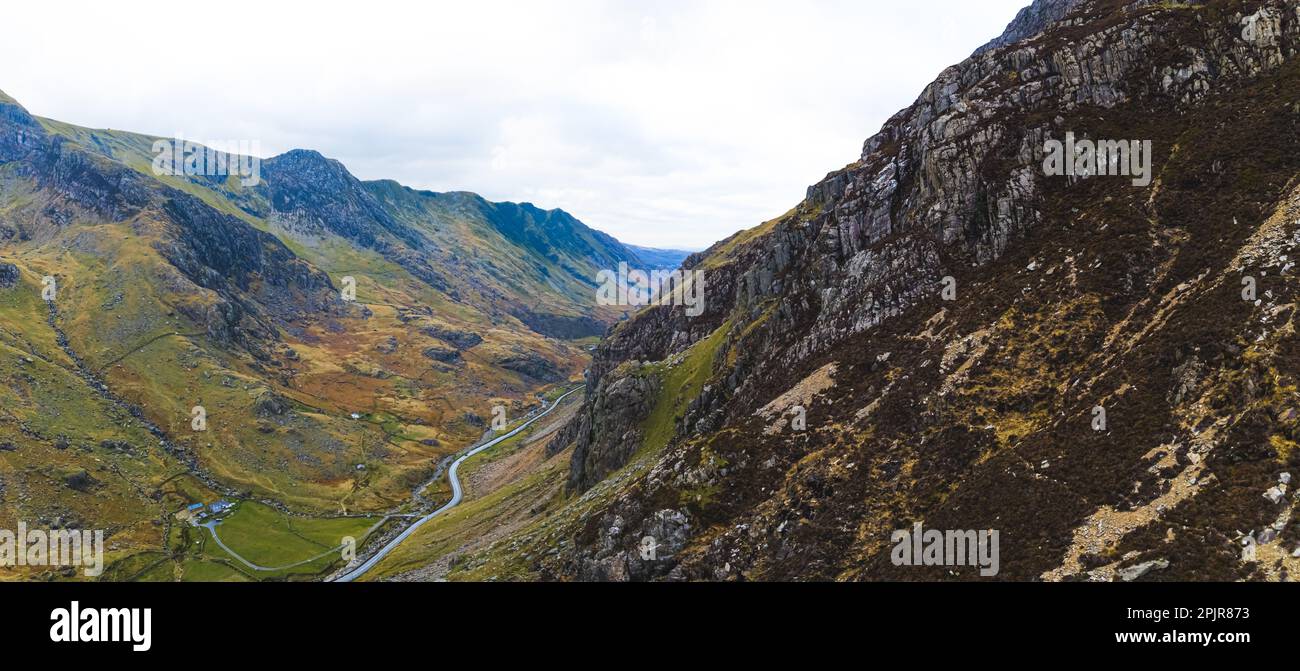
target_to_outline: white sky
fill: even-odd
[[[0,53],[0,87],[35,114],[82,125],[204,140],[258,140],[265,156],[305,147],[338,159],[361,179],[391,178],[418,189],[475,191],[492,200],[528,201],[545,208],[561,208],[628,243],[696,249],[785,212],[801,200],[807,186],[858,157],[862,143],[941,72],[999,33],[1027,0],[529,0],[313,2],[39,2],[6,3]]]

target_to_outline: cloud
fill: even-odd
[[[303,146],[341,160],[362,179],[390,178],[421,189],[475,191],[493,200],[512,200],[565,209],[595,227],[638,245],[698,248],[785,212],[802,198],[806,186],[857,158],[863,141],[943,70],[997,34],[1025,0],[935,0],[899,3],[828,0],[504,1],[414,3],[376,0],[366,3],[173,3],[152,0],[124,6],[95,2],[20,3],[6,9],[7,36],[0,44],[0,57],[7,65],[0,87],[37,114],[83,125],[207,139],[257,139],[268,155]]]

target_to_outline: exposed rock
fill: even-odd
[[[1166,560],[1161,559],[1146,562],[1122,569],[1117,574],[1123,582],[1130,582],[1138,580],[1146,576],[1153,570],[1164,570],[1170,567],[1170,562]]]
[[[20,279],[20,274],[18,269],[15,265],[8,263],[0,263],[0,289],[10,289],[17,285]]]
[[[571,462],[568,486],[575,490],[584,490],[624,464],[642,446],[643,436],[639,426],[641,421],[651,410],[659,392],[657,378],[632,373],[619,378],[603,381],[593,404],[573,420],[577,425],[576,434],[577,444]]]
[[[1080,4],[1082,0],[1035,0],[1031,5],[1022,9],[1008,26],[1002,35],[988,43],[976,51],[976,55],[1032,37],[1044,31],[1049,25],[1062,19],[1073,9]]]
[[[253,406],[254,412],[262,418],[283,416],[291,407],[287,400],[275,393],[269,390],[265,390],[256,397]]]
[[[134,453],[134,447],[128,442],[120,440],[107,439],[100,442],[100,447],[105,450],[114,452],[127,453]]]
[[[543,335],[554,338],[570,340],[602,335],[606,332],[607,325],[595,318],[583,315],[567,315],[547,313],[539,313],[523,308],[515,310],[514,315],[529,328]]]
[[[65,476],[63,480],[65,485],[69,488],[83,493],[89,491],[99,484],[86,470],[82,469]]]
[[[1170,403],[1177,405],[1194,392],[1204,375],[1205,366],[1198,358],[1192,357],[1173,370],[1175,388],[1171,392]]]
[[[554,364],[543,356],[534,352],[522,352],[499,360],[495,363],[500,367],[543,382],[556,382],[562,380],[564,376]]]
[[[383,354],[392,354],[398,349],[399,343],[395,336],[389,336],[376,345],[376,350]]]
[[[432,360],[450,364],[461,361],[461,354],[458,350],[437,346],[431,346],[422,351],[423,356]]]
[[[670,573],[675,563],[675,555],[684,549],[690,537],[691,524],[687,515],[679,510],[665,509],[651,514],[643,520],[634,532],[628,529],[628,523],[622,515],[612,514],[604,517],[598,550],[585,555],[579,561],[578,575],[580,580],[600,582],[644,581],[662,577]]]
[[[476,333],[437,326],[421,328],[420,332],[424,335],[442,340],[461,350],[470,349],[483,342],[483,338]]]

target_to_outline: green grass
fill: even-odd
[[[174,563],[170,560],[152,564],[146,571],[135,576],[134,581],[139,582],[174,582],[176,578],[174,570]]]
[[[326,552],[340,545],[344,537],[351,536],[361,543],[366,532],[377,520],[361,518],[303,518],[291,517],[260,503],[246,501],[238,504],[237,510],[218,526],[216,531],[225,545],[248,561],[263,567],[274,568],[301,562]],[[338,557],[327,557],[287,572],[317,572]],[[203,551],[213,557],[229,557],[210,538]]]
[[[474,536],[487,530],[482,525],[490,525],[499,511],[510,506],[540,487],[561,485],[567,469],[556,466],[539,470],[476,499],[467,501],[424,525],[380,563],[364,580],[371,581],[393,576],[426,565],[432,561],[455,550]]]
[[[729,320],[704,339],[692,346],[678,364],[671,367],[663,361],[647,367],[661,378],[661,390],[654,408],[641,425],[645,437],[642,450],[657,450],[666,446],[675,434],[677,422],[690,404],[698,397],[704,385],[713,374],[716,357],[731,327]]]
[[[181,566],[181,580],[185,582],[250,582],[250,578],[243,572],[225,564],[212,561],[196,560],[186,560]]]

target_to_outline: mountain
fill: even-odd
[[[107,529],[113,579],[248,578],[247,569],[205,542],[204,529],[176,523],[174,514],[193,504],[227,499],[267,505],[262,533],[296,515],[295,528],[350,529],[362,517],[417,512],[434,503],[419,494],[450,456],[481,437],[499,407],[509,422],[540,405],[539,397],[581,379],[590,344],[624,313],[594,300],[599,270],[643,263],[634,251],[562,211],[486,200],[474,194],[417,191],[390,181],[358,181],[341,163],[301,149],[259,162],[258,179],[156,170],[155,137],[111,130],[93,130],[33,116],[14,99],[0,93],[0,375],[7,381],[0,393],[0,523]],[[302,567],[303,576],[321,571],[331,559]],[[222,154],[230,166],[252,159]],[[384,516],[381,535],[397,522]]]
[[[566,499],[494,546],[469,550],[444,574],[453,579],[674,580],[1283,580],[1296,573],[1300,529],[1288,488],[1300,467],[1295,258],[1300,232],[1300,17],[1293,2],[1224,0],[1179,3],[1113,0],[1038,0],[989,45],[946,71],[864,144],[859,160],[826,176],[791,212],[689,257],[683,266],[707,274],[706,311],[693,319],[679,306],[649,306],[612,330],[596,351],[583,407],[550,443],[551,454],[567,454]],[[896,565],[893,534],[918,524],[933,530],[996,530],[1000,537],[1000,568],[992,579],[972,567]],[[1151,143],[1150,183],[1132,175],[1058,174],[1051,169],[1049,141],[1073,137],[1095,141]]]
[[[681,264],[692,252],[682,250],[649,248],[632,245],[627,245],[639,258],[644,266],[653,269],[678,269]]]

